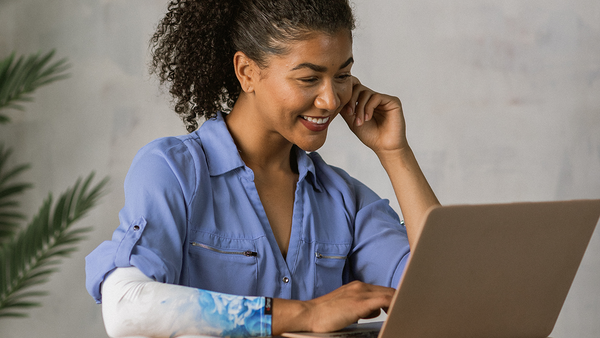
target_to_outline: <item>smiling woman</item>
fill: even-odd
[[[238,145],[248,143],[240,140],[245,137],[259,137],[268,139],[271,144],[285,145],[295,144],[305,151],[314,151],[321,147],[325,141],[328,126],[349,100],[352,94],[351,68],[352,64],[352,42],[350,32],[343,30],[332,34],[319,32],[310,34],[303,40],[290,43],[284,55],[273,55],[266,58],[269,66],[261,67],[239,50],[233,57],[235,73],[242,87],[239,97],[227,119],[228,126]],[[265,149],[256,149],[263,153]]]
[[[182,118],[190,134],[155,140],[138,152],[125,181],[126,204],[120,213],[120,223],[111,240],[103,243],[87,257],[87,290],[102,305],[106,328],[110,336],[142,335],[159,337],[198,334],[234,336],[262,336],[291,331],[327,331],[339,329],[387,307],[404,270],[411,246],[416,244],[424,211],[438,202],[421,171],[406,140],[403,114],[399,98],[371,91],[350,74],[354,60],[352,50],[353,15],[347,0],[314,0],[184,1],[172,1],[153,38],[153,71],[167,84],[175,100],[175,110]],[[387,202],[343,170],[327,165],[316,151],[325,143],[329,123],[340,114],[351,130],[365,145],[375,152],[389,176],[406,221],[405,227]],[[197,121],[201,116],[207,119],[198,130]]]

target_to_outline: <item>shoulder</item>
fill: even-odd
[[[132,163],[132,169],[141,163],[147,170],[148,166],[163,165],[167,165],[173,170],[180,170],[187,168],[194,170],[199,168],[205,157],[200,138],[196,131],[188,135],[165,137],[154,140],[142,147],[136,154]]]
[[[202,153],[202,148],[200,138],[196,132],[187,135],[164,137],[156,139],[150,142],[141,148],[136,155],[135,159],[137,159],[152,156],[159,156],[174,159],[181,157],[191,156],[199,152]]]
[[[151,187],[158,188],[162,186],[168,187],[178,186],[183,190],[184,194],[193,194],[194,186],[196,184],[206,162],[200,139],[195,132],[187,135],[171,137],[164,137],[152,141],[140,149],[135,156],[125,180],[125,186],[138,188],[143,186],[147,188]]]

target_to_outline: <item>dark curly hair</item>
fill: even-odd
[[[150,71],[158,76],[161,84],[168,84],[169,91],[174,100],[176,113],[180,115],[188,132],[192,132],[198,128],[198,120],[201,116],[207,119],[216,116],[217,111],[230,111],[242,90],[233,69],[233,56],[238,51],[243,52],[260,66],[265,68],[267,56],[285,54],[287,43],[304,39],[312,32],[337,33],[341,28],[351,32],[355,27],[353,13],[347,0],[185,0],[175,0],[169,2],[167,15],[159,22],[157,29],[151,40],[152,59]]]

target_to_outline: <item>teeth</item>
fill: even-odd
[[[324,124],[328,122],[329,118],[330,117],[320,118],[315,118],[304,116],[301,117],[308,121],[312,123],[319,124]]]

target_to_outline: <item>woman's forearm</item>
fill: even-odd
[[[265,309],[266,297],[249,297],[229,295],[187,287],[157,282],[147,277],[137,267],[118,268],[107,277],[102,286],[102,310],[106,329],[109,336],[118,337],[137,335],[152,337],[174,337],[182,335],[241,336],[271,336],[271,316]]]
[[[391,181],[404,218],[407,230],[408,240],[412,251],[415,247],[422,230],[423,223],[426,211],[431,207],[440,204],[438,200],[426,179],[410,147],[391,153],[377,154]]]
[[[307,303],[302,301],[282,299],[273,299],[272,331],[272,335],[279,335],[285,332],[311,331],[309,324]]]

